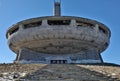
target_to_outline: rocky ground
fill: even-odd
[[[88,64],[84,65],[80,64],[49,64],[51,65],[43,64],[0,64],[0,81],[120,81],[120,67],[119,65],[109,64],[93,64],[95,65],[91,64]]]

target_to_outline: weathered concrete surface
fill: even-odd
[[[90,62],[92,62],[97,59],[97,61],[95,62],[101,62],[99,54],[105,50],[108,47],[110,39],[110,30],[104,25],[96,21],[88,19],[77,17],[63,17],[65,16],[56,17],[52,16],[54,17],[43,17],[31,19],[26,20],[18,23],[10,28],[7,32],[8,44],[11,50],[15,52],[17,55],[18,58],[20,54],[20,51],[24,49],[24,48],[29,49],[32,51],[37,52],[44,54],[50,54],[57,55],[58,53],[58,56],[63,54],[71,54],[75,55],[79,54],[81,58],[87,57],[84,61],[81,60],[82,63],[86,62],[86,59],[89,60],[94,60]],[[29,58],[29,53],[27,57],[26,55],[26,60],[28,56]],[[22,54],[21,54],[22,56],[24,55]],[[92,58],[90,57],[91,55],[92,57]],[[81,62],[79,61],[78,61],[79,63]],[[56,59],[51,59],[54,60]],[[75,57],[77,57],[76,55]],[[89,62],[91,61],[87,61]],[[97,55],[97,58],[96,57]]]
[[[47,20],[50,17],[46,17],[46,18],[42,20],[42,25],[37,27],[35,27],[24,29],[23,29],[20,24],[19,30],[8,37],[8,44],[13,51],[17,53],[21,48],[25,47],[33,49],[37,51],[49,53],[63,53],[62,51],[58,51],[63,49],[64,53],[69,53],[70,51],[68,50],[72,50],[74,54],[74,50],[76,50],[78,53],[79,51],[80,50],[76,48],[82,48],[81,46],[85,44],[86,42],[87,46],[83,47],[84,48],[83,49],[87,47],[92,46],[98,50],[100,52],[104,51],[108,46],[109,42],[109,30],[107,30],[107,28],[103,26],[103,27],[107,33],[106,34],[102,32],[98,28],[99,24],[101,25],[102,24],[96,22],[92,25],[95,25],[92,29],[90,26],[82,27],[84,26],[77,26],[77,23],[73,21],[76,21],[74,17],[68,17],[68,19],[72,20],[70,25],[52,25],[48,25]],[[51,17],[51,20],[64,20],[64,17],[59,17],[57,18]],[[78,19],[83,22],[81,18]],[[31,22],[35,21],[36,20],[32,20]],[[35,48],[39,48],[38,50]],[[24,20],[23,23],[25,23]],[[67,19],[67,17],[65,18]],[[98,25],[96,25],[97,23]],[[24,28],[24,25],[23,26]],[[47,50],[44,50],[45,49]]]
[[[32,51],[28,49],[25,49],[25,48],[21,50],[17,58],[16,57],[16,62],[21,63],[40,63],[51,64],[51,62],[52,60],[59,61],[59,62],[54,63],[57,64],[57,63],[59,64],[63,64],[65,63],[60,61],[67,61],[65,62],[67,63],[102,63],[102,60],[99,53],[98,55],[97,52],[92,51],[86,52],[82,51],[84,52],[80,52],[75,54],[76,53],[72,54],[46,54],[33,51]]]

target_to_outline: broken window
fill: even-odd
[[[107,34],[107,32],[101,27],[99,27],[99,30],[104,33]]]
[[[9,32],[10,35],[18,31],[19,29],[19,27],[16,27]]]
[[[33,27],[37,27],[41,25],[42,23],[42,21],[38,21],[40,22],[34,22],[26,24],[24,24],[24,29],[30,28]]]
[[[70,25],[70,20],[48,20],[48,24],[51,25]]]
[[[76,21],[76,25],[79,26],[84,26],[82,27],[86,26],[93,27],[95,26],[93,24],[81,21]]]

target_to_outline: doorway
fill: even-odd
[[[51,64],[67,64],[67,60],[51,60]]]

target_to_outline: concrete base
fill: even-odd
[[[103,61],[100,55],[101,54],[99,54],[96,52],[91,51],[87,52],[81,52],[73,54],[48,54],[40,53],[33,51],[29,49],[24,48],[23,50],[22,48],[19,52],[19,54],[18,54],[16,59],[15,62],[20,63],[37,63],[52,64],[59,64],[74,63],[102,63]]]

